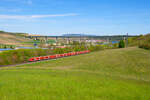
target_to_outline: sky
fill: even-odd
[[[74,34],[78,34],[103,35],[123,35],[127,33],[129,33],[129,35],[134,35],[145,34],[150,33],[150,0],[0,0],[0,30],[2,30],[10,32],[22,32],[35,34],[46,35],[51,35]]]

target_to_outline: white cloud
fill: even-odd
[[[56,17],[60,17],[71,16],[75,16],[79,15],[74,13],[70,13],[68,14],[62,14],[48,15],[0,15],[0,19],[17,19],[15,20],[20,19],[22,20],[23,19],[31,19],[44,18]]]

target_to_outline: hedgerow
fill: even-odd
[[[148,43],[142,43],[144,44],[140,44],[139,47],[140,48],[146,49],[150,49],[150,44]]]
[[[71,52],[75,52],[80,51],[89,50],[93,52],[94,51],[102,50],[107,48],[111,48],[103,45],[98,45],[94,46],[92,45],[88,46],[84,45],[76,45],[74,46],[63,48],[56,48],[52,50],[50,49],[22,49],[14,50],[4,51],[0,53],[0,66],[6,65],[17,64],[25,62],[27,62],[29,58],[34,57],[44,56],[48,55],[59,54]]]
[[[19,50],[14,50],[4,51],[0,53],[0,66],[3,65],[17,64],[20,63],[27,62],[30,57],[41,56],[53,54],[51,53],[53,52],[48,49],[17,49]]]

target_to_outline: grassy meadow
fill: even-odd
[[[82,55],[63,58],[60,59],[47,61],[24,65],[11,67],[0,67],[0,100],[150,100],[150,51],[133,47],[135,48],[116,49],[93,52],[89,54]]]

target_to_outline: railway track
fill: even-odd
[[[27,64],[31,64],[41,62],[53,60],[55,60],[67,57],[74,56],[78,56],[78,55],[90,53],[90,51],[88,50],[86,51],[74,52],[62,54],[59,54],[48,56],[34,57],[29,59],[28,62],[26,62],[18,64],[7,65],[3,65],[1,66],[0,64],[0,67],[10,67],[19,66]]]

